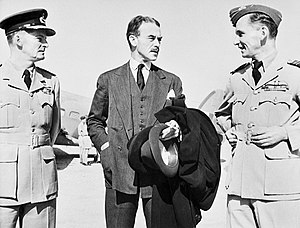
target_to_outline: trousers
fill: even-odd
[[[280,201],[271,201],[251,199],[245,199],[238,196],[232,195],[228,195],[227,206],[227,228],[271,228],[296,228],[300,227],[300,217],[299,213],[300,209],[300,200]]]
[[[139,194],[134,194],[134,195],[122,193],[111,188],[106,188],[105,201],[105,208],[106,228],[134,228],[136,213],[138,208]],[[145,218],[147,227],[150,228],[151,226],[151,210],[152,198],[142,198],[143,207],[143,211]]]
[[[56,199],[54,199],[49,201],[38,203],[33,204],[29,203],[21,205],[13,206],[0,206],[0,228],[16,228],[18,220],[19,222],[19,228],[56,228]]]

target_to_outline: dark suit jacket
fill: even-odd
[[[137,193],[137,186],[134,185],[135,171],[128,165],[128,153],[127,144],[130,138],[134,135],[140,120],[132,118],[141,105],[140,100],[144,99],[147,105],[148,112],[144,127],[153,125],[156,121],[154,114],[167,105],[168,105],[167,98],[169,91],[173,89],[176,96],[182,94],[182,81],[175,75],[165,71],[157,67],[152,64],[148,80],[142,94],[138,89],[130,69],[129,62],[122,66],[107,72],[99,76],[97,83],[97,88],[92,103],[87,123],[88,127],[88,131],[91,139],[98,151],[105,142],[109,141],[109,147],[103,151],[100,152],[102,165],[106,174],[110,172],[113,189],[129,194],[133,194]],[[139,100],[135,99],[140,96]]]

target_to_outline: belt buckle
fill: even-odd
[[[31,148],[34,148],[38,146],[38,143],[39,139],[38,141],[39,136],[37,135],[32,135],[31,138]]]
[[[253,131],[251,130],[247,130],[246,135],[246,143],[248,146],[251,142],[251,138],[252,134]]]

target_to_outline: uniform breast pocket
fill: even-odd
[[[0,100],[0,128],[14,128],[19,126],[20,124],[20,103],[18,97],[13,96]]]
[[[289,109],[291,105],[292,99],[292,95],[285,92],[271,91],[272,92],[267,92],[261,95],[261,99],[260,104],[261,105],[265,104],[277,109]]]
[[[49,123],[52,119],[52,112],[54,100],[54,96],[53,93],[49,92],[50,93],[38,92],[38,94],[37,94],[41,110],[40,117],[40,122],[43,123]]]
[[[290,111],[292,102],[292,95],[288,93],[280,91],[269,91],[262,94],[261,95],[261,99],[259,103],[259,108],[264,114],[264,115],[268,117],[268,124],[272,125],[274,124],[278,125],[287,120],[285,118]]]
[[[245,116],[244,113],[245,107],[245,103],[247,99],[248,95],[249,94],[234,94],[234,96],[229,99],[228,102],[232,104],[232,118],[235,122],[239,122],[242,121]]]

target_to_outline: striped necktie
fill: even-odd
[[[137,82],[138,86],[142,92],[143,88],[144,90],[145,84],[144,77],[142,73],[142,69],[144,66],[143,64],[139,64],[138,66],[137,77]]]

